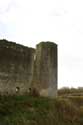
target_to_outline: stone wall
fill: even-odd
[[[26,47],[12,42],[8,42],[7,40],[0,40],[0,93],[3,94],[13,94],[17,93],[22,94],[26,92],[28,92],[29,88],[31,88],[31,90],[36,89],[39,93],[40,95],[44,96],[48,96],[55,97],[57,93],[57,45],[51,42],[42,42],[37,45],[36,50],[35,49]]]
[[[27,92],[30,85],[32,79],[33,69],[33,63],[35,50],[34,49],[23,46],[20,45],[15,43],[9,42],[5,40],[0,40],[0,93],[10,93],[8,94],[16,93],[16,91],[19,91],[19,93]]]

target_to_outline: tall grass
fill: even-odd
[[[82,125],[83,123],[83,107],[79,105],[79,108],[76,101],[72,101],[72,99],[62,98],[51,99],[47,98],[39,97],[35,97],[24,95],[20,95],[22,96],[6,96],[0,97],[0,125]],[[82,101],[83,103],[83,98]]]

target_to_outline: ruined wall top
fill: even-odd
[[[32,48],[22,45],[15,43],[17,42],[8,41],[5,39],[1,39],[0,42],[0,47],[7,48],[9,48],[13,50],[23,52],[28,50],[34,52],[35,50],[36,49]]]
[[[43,46],[49,47],[53,47],[57,46],[57,44],[53,42],[47,41],[45,42],[43,41],[38,44],[36,45],[38,46],[40,46],[45,47]]]

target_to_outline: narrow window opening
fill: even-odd
[[[36,59],[36,55],[34,55],[34,62]]]
[[[18,87],[16,87],[16,92],[17,94],[20,90],[20,88]]]

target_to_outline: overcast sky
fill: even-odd
[[[82,86],[83,88],[83,0],[0,0],[0,39],[4,38],[8,40],[14,41],[21,44],[29,46],[35,47],[36,44],[41,41],[50,41],[54,42],[58,44],[58,81],[59,87],[67,86],[71,87],[75,87]]]

